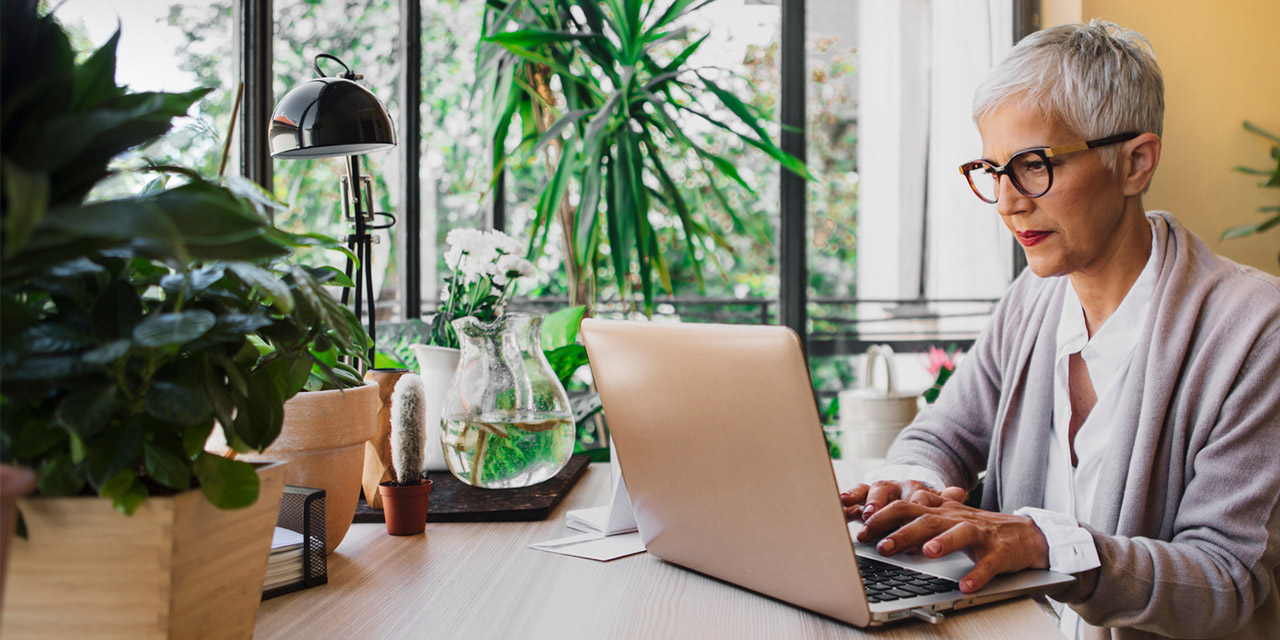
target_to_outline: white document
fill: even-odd
[[[603,561],[607,561],[644,552],[645,548],[638,532],[607,536],[597,533],[586,533],[533,544],[529,548],[565,555]]]
[[[638,531],[637,525],[629,496],[616,457],[611,457],[611,482],[610,503],[604,506],[572,510],[566,513],[566,526],[579,531],[610,536]]]
[[[272,553],[278,553],[295,549],[300,549],[304,540],[302,534],[288,529],[277,526],[274,529],[272,543]]]

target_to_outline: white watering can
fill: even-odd
[[[898,392],[894,386],[896,368],[893,360],[894,350],[888,345],[873,345],[867,352],[864,377],[864,388],[839,392],[839,404],[840,424],[843,432],[842,451],[845,458],[884,458],[891,444],[904,427],[910,424],[918,412],[919,394]],[[884,360],[886,388],[881,390],[874,387],[874,373],[877,360]]]

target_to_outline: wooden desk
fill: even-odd
[[[392,537],[381,524],[355,524],[329,561],[329,584],[263,602],[257,616],[256,639],[387,638],[553,638],[558,640],[584,638],[1058,638],[1055,625],[1034,601],[1026,598],[952,614],[939,626],[913,621],[865,632],[847,625],[665,563],[645,553],[605,563],[528,549],[529,544],[576,533],[563,526],[565,510],[602,504],[608,495],[608,465],[594,464],[550,519],[541,522],[428,524],[426,536]]]

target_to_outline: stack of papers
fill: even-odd
[[[569,511],[566,515],[566,526],[585,533],[530,545],[532,549],[603,561],[610,560],[646,551],[639,534],[633,509],[617,462],[614,458],[611,462],[611,478],[612,490],[610,503],[603,506]]]
[[[303,581],[304,538],[300,533],[278,526],[274,529],[271,552],[263,587],[263,591]]]

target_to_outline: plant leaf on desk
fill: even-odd
[[[201,485],[202,491],[211,504],[220,508],[227,509],[246,507],[253,504],[257,499],[259,491],[259,481],[253,466],[247,463],[225,458],[202,451],[195,461],[194,468]]]

